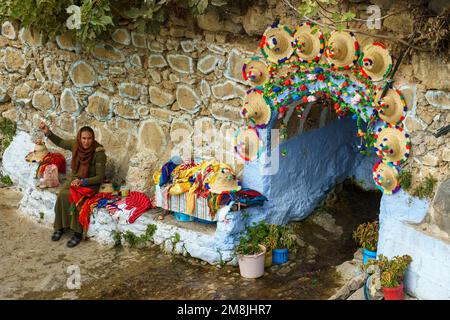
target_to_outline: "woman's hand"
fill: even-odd
[[[39,126],[39,129],[41,129],[45,135],[48,134],[49,130],[48,126],[43,122],[41,122]]]
[[[76,187],[80,187],[81,185],[81,181],[80,179],[76,179],[71,182],[71,186]]]

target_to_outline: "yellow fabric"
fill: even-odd
[[[153,175],[153,179],[154,185],[159,185],[161,173],[161,168],[159,168],[159,169],[155,171]]]
[[[178,195],[189,191],[191,186],[191,183],[187,181],[185,182],[178,182],[170,187],[169,192],[170,195]]]

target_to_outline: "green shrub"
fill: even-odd
[[[130,247],[134,247],[142,245],[149,241],[153,240],[153,236],[157,229],[157,226],[153,224],[149,224],[146,229],[145,233],[139,236],[135,235],[134,233],[130,231],[126,231],[125,233],[121,233],[116,231],[113,231],[112,236],[114,240],[115,244],[115,246],[120,246],[122,243],[122,238],[128,245],[129,243]]]
[[[12,186],[13,184],[13,183],[10,177],[8,176],[1,176],[1,177],[0,181],[6,186]]]
[[[17,128],[16,123],[7,118],[1,117],[0,118],[0,135],[1,141],[0,150],[0,154],[3,154],[4,150],[9,146],[13,139],[15,135],[16,131]]]
[[[434,193],[434,189],[437,183],[436,179],[430,175],[428,175],[423,182],[420,183],[415,189],[413,195],[418,197],[422,199],[425,198],[432,198],[432,197]]]
[[[380,254],[377,260],[370,259],[365,267],[365,268],[369,268],[371,266],[378,266],[380,274],[381,286],[387,288],[391,288],[398,287],[403,281],[404,275],[409,265],[412,261],[412,257],[408,255],[398,256],[393,257],[395,258],[390,259]]]
[[[398,177],[400,185],[404,190],[409,190],[409,189],[411,186],[412,176],[411,172],[403,170],[399,173]]]
[[[379,232],[379,221],[370,222],[361,224],[357,228],[353,233],[353,237],[359,246],[368,250],[372,251],[376,251],[378,242]]]

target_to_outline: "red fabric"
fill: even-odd
[[[94,196],[86,200],[83,205],[80,211],[79,216],[79,221],[85,231],[88,229],[90,221],[90,213],[91,215],[93,209],[97,206],[100,199],[111,199],[116,197],[109,193],[99,193]]]
[[[237,190],[237,194],[241,196],[258,197],[263,195],[259,192],[255,190],[239,190],[238,192]]]
[[[72,204],[75,204],[76,207],[86,196],[88,198],[94,195],[94,190],[90,188],[86,187],[77,187],[71,186],[69,190],[70,190],[69,202]]]
[[[63,155],[59,153],[48,153],[43,159],[38,170],[38,173],[40,177],[42,177],[45,171],[46,166],[52,164],[56,165],[58,169],[58,173],[66,174],[66,161]]]
[[[131,192],[125,201],[126,201],[126,209],[129,210],[135,208],[134,212],[131,215],[128,220],[128,223],[132,223],[146,211],[151,208],[155,207],[150,200],[145,194],[138,192]]]

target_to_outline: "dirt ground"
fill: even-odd
[[[241,278],[237,267],[227,266],[221,267],[211,266],[199,260],[166,254],[157,247],[139,249],[125,248],[106,248],[93,241],[86,241],[74,248],[67,248],[66,243],[71,235],[67,234],[58,242],[49,241],[53,229],[33,221],[18,213],[18,204],[22,195],[12,188],[0,188],[0,295],[0,299],[326,299],[332,295],[340,285],[339,278],[333,267],[351,258],[356,248],[350,238],[351,230],[355,224],[368,219],[367,215],[358,216],[351,224],[346,217],[352,212],[361,209],[348,207],[354,205],[354,201],[344,201],[350,194],[342,198],[344,202],[342,209],[331,213],[337,216],[336,221],[347,221],[340,228],[329,224],[330,213],[322,213],[307,222],[308,228],[300,228],[302,238],[307,242],[287,264],[266,269],[265,276],[257,280]],[[363,207],[368,204],[360,203]]]

